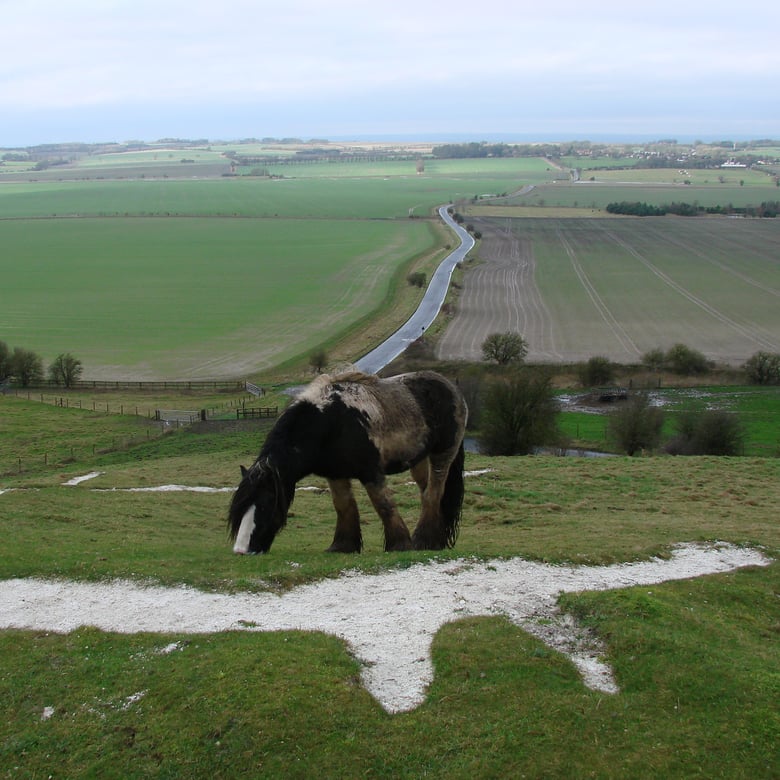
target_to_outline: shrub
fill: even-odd
[[[591,387],[608,384],[612,382],[615,374],[614,367],[607,357],[594,356],[578,368],[579,380],[583,387]]]
[[[468,417],[467,430],[473,430],[478,429],[480,425],[482,404],[483,386],[482,375],[477,373],[469,373],[458,378],[458,385],[468,406]]]
[[[656,372],[660,371],[664,366],[666,358],[665,354],[661,348],[655,348],[645,353],[642,357],[642,364],[649,370]]]
[[[479,437],[480,451],[490,455],[527,455],[540,445],[554,443],[558,437],[557,420],[559,409],[557,401],[554,396],[549,376],[528,370],[520,370],[507,377],[492,380],[486,389],[481,408],[481,433]]]
[[[706,358],[702,353],[683,344],[677,344],[668,350],[665,356],[665,363],[672,372],[681,375],[692,375],[708,373],[710,367]]]
[[[409,285],[418,287],[419,288],[423,288],[426,284],[426,277],[425,273],[421,272],[412,272],[407,275],[407,281]]]
[[[736,414],[722,410],[706,410],[704,411],[686,411],[677,418],[676,425],[677,435],[666,445],[666,450],[669,454],[682,455],[699,455],[732,456],[742,453],[745,432],[743,424]]]
[[[760,351],[751,356],[745,364],[744,367],[749,383],[761,385],[773,385],[780,384],[780,354],[773,354]]]
[[[644,450],[653,450],[657,448],[660,442],[664,418],[663,412],[660,408],[652,406],[648,394],[638,393],[631,396],[624,406],[610,415],[608,426],[608,431],[611,439],[620,450],[631,456]]]
[[[312,352],[309,357],[309,365],[315,373],[321,373],[328,361],[328,357],[326,351],[320,348]]]
[[[0,341],[0,383],[11,376],[12,372],[12,359],[11,352],[8,346],[4,341]]]
[[[500,365],[506,365],[510,363],[523,361],[527,353],[528,349],[526,341],[519,333],[507,332],[490,334],[481,345],[484,360],[493,360]]]
[[[42,358],[36,353],[30,350],[15,346],[11,359],[12,374],[23,387],[27,387],[39,381],[43,378],[43,367]]]

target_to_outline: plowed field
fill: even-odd
[[[601,355],[623,363],[636,362],[650,349],[683,343],[720,362],[738,365],[759,350],[780,353],[780,220],[647,218],[633,219],[482,218],[472,222],[484,235],[476,253],[480,262],[467,272],[456,313],[438,345],[439,358],[480,360],[482,342],[492,332],[519,331],[529,343],[529,362],[570,362]]]

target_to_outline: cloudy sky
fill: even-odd
[[[614,136],[718,139],[780,137],[780,4],[771,2],[745,7],[731,1],[631,3],[623,0],[533,2],[497,0],[484,4],[459,0],[393,0],[385,4],[338,0],[0,0],[0,147],[63,141],[153,140],[170,136],[219,139],[273,136],[342,138],[406,136],[474,139],[507,136],[560,140]]]

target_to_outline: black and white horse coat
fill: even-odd
[[[277,533],[285,524],[297,481],[312,473],[327,478],[337,517],[334,537],[329,552],[359,552],[363,545],[358,508],[351,488],[351,479],[360,480],[384,526],[384,550],[442,549],[455,543],[463,500],[463,441],[468,411],[462,395],[455,385],[436,372],[424,371],[384,379],[356,372],[333,377],[322,375],[305,388],[283,413],[268,436],[254,464],[248,469],[242,468],[242,478],[230,504],[228,524],[236,553],[267,552]],[[399,514],[386,482],[386,476],[409,469],[420,490],[422,508],[419,521],[412,535]]]

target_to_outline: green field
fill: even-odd
[[[0,333],[7,343],[32,349],[51,359],[62,351],[77,354],[85,366],[85,378],[185,378],[245,376],[281,362],[354,325],[380,306],[399,265],[430,247],[432,237],[427,223],[420,221],[390,221],[108,218],[0,221],[0,240],[4,246],[3,285],[0,295]]]
[[[610,696],[586,688],[569,660],[501,617],[464,618],[442,628],[433,645],[435,677],[422,706],[405,714],[389,716],[359,683],[360,665],[340,640],[309,632],[134,635],[105,633],[86,626],[69,633],[8,630],[0,632],[0,769],[4,776],[198,777],[520,777],[772,777],[778,774],[778,563],[766,568],[601,593],[566,594],[561,603],[602,638],[622,692]],[[383,554],[379,527],[363,494],[359,494],[367,550],[358,557],[322,553],[333,532],[333,512],[327,492],[299,491],[288,526],[267,556],[242,557],[231,555],[223,526],[228,494],[124,492],[121,488],[179,484],[221,487],[235,485],[238,463],[251,461],[264,431],[225,434],[184,430],[117,449],[109,441],[126,436],[131,418],[1,397],[0,459],[6,464],[21,444],[63,446],[92,435],[107,452],[77,452],[71,462],[35,466],[2,477],[0,499],[4,544],[0,576],[194,585],[211,592],[284,589],[356,568],[370,573],[432,558],[426,553]],[[780,538],[773,511],[780,500],[778,458],[490,458],[468,454],[467,500],[457,547],[434,558],[520,556],[548,562],[599,564],[646,559],[681,541],[718,540],[761,546],[768,555],[780,556]],[[418,512],[417,488],[401,475],[391,481],[404,518]],[[63,480],[95,470],[103,474],[77,487],[63,487]]]
[[[567,354],[605,354],[618,362],[635,363],[649,350],[683,342],[720,361],[739,365],[757,351],[780,351],[780,224],[775,221],[650,219],[646,220],[544,220],[524,219],[511,223],[518,236],[531,242],[536,259],[536,281],[551,315],[556,346]]]
[[[427,217],[435,205],[476,194],[512,191],[528,180],[545,176],[546,164],[541,160],[432,162],[433,173],[416,176],[413,163],[284,165],[284,178],[212,178],[203,180],[118,180],[4,182],[0,184],[0,271],[5,279],[0,291],[0,340],[41,353],[46,362],[64,351],[79,355],[88,378],[170,378],[249,376],[329,343],[387,305],[398,274],[414,260],[443,244],[425,221],[410,220],[409,215]],[[150,153],[116,155],[129,167],[149,164]],[[88,159],[84,171],[99,162]]]
[[[622,691],[610,696],[587,688],[568,658],[501,617],[465,618],[442,627],[433,644],[434,680],[421,707],[391,717],[360,684],[361,665],[341,640],[318,633],[121,634],[83,626],[72,632],[0,630],[0,777],[235,778],[727,777],[749,779],[780,776],[778,607],[780,564],[654,586],[564,595],[560,604],[601,639]],[[380,526],[363,491],[356,491],[364,526],[365,552],[357,557],[323,553],[333,534],[334,514],[324,481],[311,478],[297,495],[287,526],[267,556],[232,556],[224,523],[230,493],[128,492],[124,489],[179,485],[230,489],[256,455],[272,422],[223,431],[218,424],[164,431],[143,408],[227,408],[246,399],[214,392],[170,394],[79,393],[48,400],[0,394],[0,577],[189,585],[210,592],[281,591],[355,570],[372,573],[432,560],[521,556],[543,562],[599,565],[665,556],[675,543],[722,540],[780,556],[780,459],[774,457],[494,458],[468,453],[464,519],[454,551],[384,554]],[[374,339],[364,319],[382,307],[402,268],[444,241],[421,216],[451,198],[508,192],[555,177],[544,161],[431,161],[419,177],[410,164],[279,166],[283,180],[245,179],[0,183],[0,340],[52,355],[68,349],[83,359],[87,374],[113,377],[243,375],[299,355],[361,322],[356,344]],[[537,279],[566,338],[615,339],[615,324],[593,314],[593,290],[634,342],[709,337],[714,319],[728,331],[777,340],[780,222],[751,220],[561,219],[499,220],[537,248]],[[750,438],[749,454],[777,454],[777,388],[673,390],[670,414],[691,404],[724,406],[743,415]],[[571,413],[563,428],[579,444],[602,444],[604,419]],[[404,473],[390,479],[402,516],[411,522],[419,510],[418,490]],[[598,185],[556,184],[531,192],[595,192]],[[89,162],[112,175],[128,158]],[[145,153],[126,168],[163,166]],[[92,472],[100,475],[73,488],[63,482]],[[280,390],[262,403],[284,405]]]
[[[102,179],[23,182],[0,181],[0,271],[5,279],[0,294],[0,340],[40,352],[47,362],[64,350],[78,355],[89,378],[183,378],[253,375],[334,340],[389,306],[404,268],[423,256],[431,258],[447,241],[410,216],[427,217],[435,205],[455,200],[466,215],[496,214],[496,225],[509,225],[517,202],[546,218],[512,223],[519,236],[531,239],[539,261],[534,274],[565,352],[587,357],[595,353],[633,362],[647,349],[693,338],[695,347],[716,358],[739,363],[759,349],[777,351],[778,230],[774,220],[583,220],[559,218],[623,198],[658,202],[686,199],[705,204],[756,204],[777,195],[765,174],[752,171],[728,172],[724,184],[716,183],[717,171],[692,171],[692,185],[675,184],[680,172],[669,170],[594,171],[597,182],[568,183],[568,175],[541,158],[425,160],[425,171],[418,176],[414,160],[286,163],[268,167],[277,178],[247,177]],[[211,165],[219,156],[218,150],[188,149],[130,152],[81,158],[71,171],[89,174],[122,166],[132,172],[168,163],[179,154]],[[523,198],[502,198],[492,205],[487,196],[515,192],[534,185]],[[401,324],[395,321],[371,336],[377,340]],[[364,345],[353,345],[343,357],[354,360]],[[572,254],[590,282],[573,273]],[[627,173],[635,184],[618,184]],[[594,307],[594,289],[604,303]],[[730,179],[744,176],[745,186]]]
[[[300,217],[357,218],[408,218],[411,209],[416,216],[427,216],[433,208],[447,202],[479,195],[512,192],[531,182],[549,179],[551,174],[545,161],[531,160],[505,161],[434,161],[427,164],[425,176],[415,175],[413,162],[370,164],[320,164],[279,166],[276,179],[248,177],[189,180],[181,179],[0,182],[0,217],[93,215],[98,216],[151,215]]]

